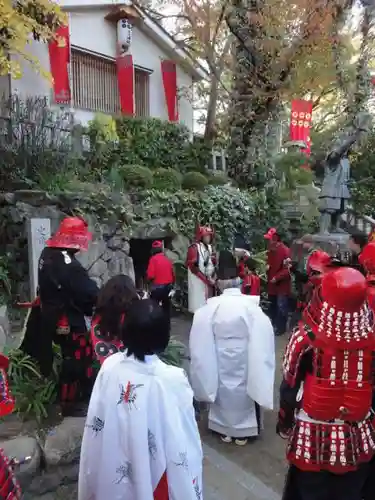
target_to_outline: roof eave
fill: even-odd
[[[90,0],[84,0],[78,6],[74,1],[64,0],[60,0],[59,3],[62,9],[70,11],[74,9],[107,8],[118,6],[122,4],[127,5],[132,4],[132,6],[140,15],[145,26],[154,33],[157,38],[167,47],[177,55],[178,62],[181,66],[186,68],[186,72],[190,74],[194,81],[200,81],[206,79],[208,79],[209,75],[203,67],[196,61],[192,57],[185,49],[181,48],[171,35],[157,22],[150,17],[144,10],[135,3],[124,0],[112,0],[111,2]]]

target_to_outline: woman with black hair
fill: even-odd
[[[128,308],[132,302],[139,299],[135,286],[131,278],[126,275],[117,275],[109,280],[99,291],[95,313],[91,326],[91,341],[96,360],[101,364],[108,356],[124,349],[121,337],[122,325]]]
[[[227,250],[222,250],[219,254],[218,266],[216,286],[220,293],[223,293],[224,290],[228,288],[240,288],[242,281],[238,274],[238,268],[236,259],[231,251]]]
[[[78,500],[103,500],[119,498],[123,500],[195,500],[202,497],[202,450],[192,402],[193,394],[183,369],[167,365],[158,358],[157,354],[165,350],[170,338],[169,322],[161,307],[154,300],[146,299],[132,303],[126,314],[122,332],[122,340],[127,350],[123,353],[119,352],[108,358],[103,365],[96,380],[90,402],[81,450]]]

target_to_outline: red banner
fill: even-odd
[[[176,62],[169,60],[162,60],[161,65],[162,75],[168,115],[169,120],[174,122],[179,120],[178,106],[177,85],[177,79]]]
[[[118,56],[116,61],[117,65],[117,74],[118,84],[120,99],[120,104],[121,112],[126,115],[134,116],[134,68],[132,55],[127,54]]]
[[[291,106],[290,141],[304,141],[307,145],[307,149],[301,149],[308,157],[311,152],[311,143],[310,134],[312,115],[312,101],[300,100],[293,100]]]
[[[60,104],[70,104],[71,100],[71,94],[69,74],[70,52],[70,45],[69,26],[61,26],[56,33],[56,38],[49,42],[49,47],[50,69],[53,81],[54,102]]]

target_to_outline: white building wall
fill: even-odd
[[[98,9],[94,11],[70,12],[70,29],[71,45],[104,56],[115,58],[116,54],[116,25],[105,19],[107,9]],[[150,78],[150,116],[164,119],[168,119],[161,69],[161,60],[169,57],[149,38],[140,30],[136,26],[133,30],[133,38],[129,53],[133,55],[133,61],[136,66],[140,66],[151,71]],[[52,97],[51,82],[40,74],[26,61],[22,61],[23,76],[19,79],[12,79],[11,86],[12,93],[16,93],[23,97],[39,95]],[[38,42],[32,41],[29,50],[38,61],[43,69],[50,71],[48,45]],[[184,96],[179,100],[179,114],[180,122],[185,124],[192,132],[193,128],[193,107],[191,101]],[[179,88],[192,88],[192,78],[178,65],[177,70],[177,84]],[[75,113],[76,120],[84,125],[94,117],[95,113],[87,110],[77,109]]]

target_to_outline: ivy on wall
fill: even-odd
[[[76,208],[86,215],[93,214],[100,220],[112,225],[117,224],[129,238],[139,225],[158,219],[163,219],[169,232],[182,234],[190,238],[194,236],[196,223],[213,224],[216,231],[216,238],[219,248],[232,247],[235,235],[239,233],[255,248],[264,249],[264,240],[263,236],[268,227],[276,225],[282,233],[287,229],[287,223],[282,216],[282,210],[277,203],[271,204],[267,199],[264,192],[250,191],[244,191],[227,185],[225,186],[209,186],[203,191],[193,191],[179,190],[171,193],[152,189],[126,194],[109,196],[105,190],[79,199]]]

